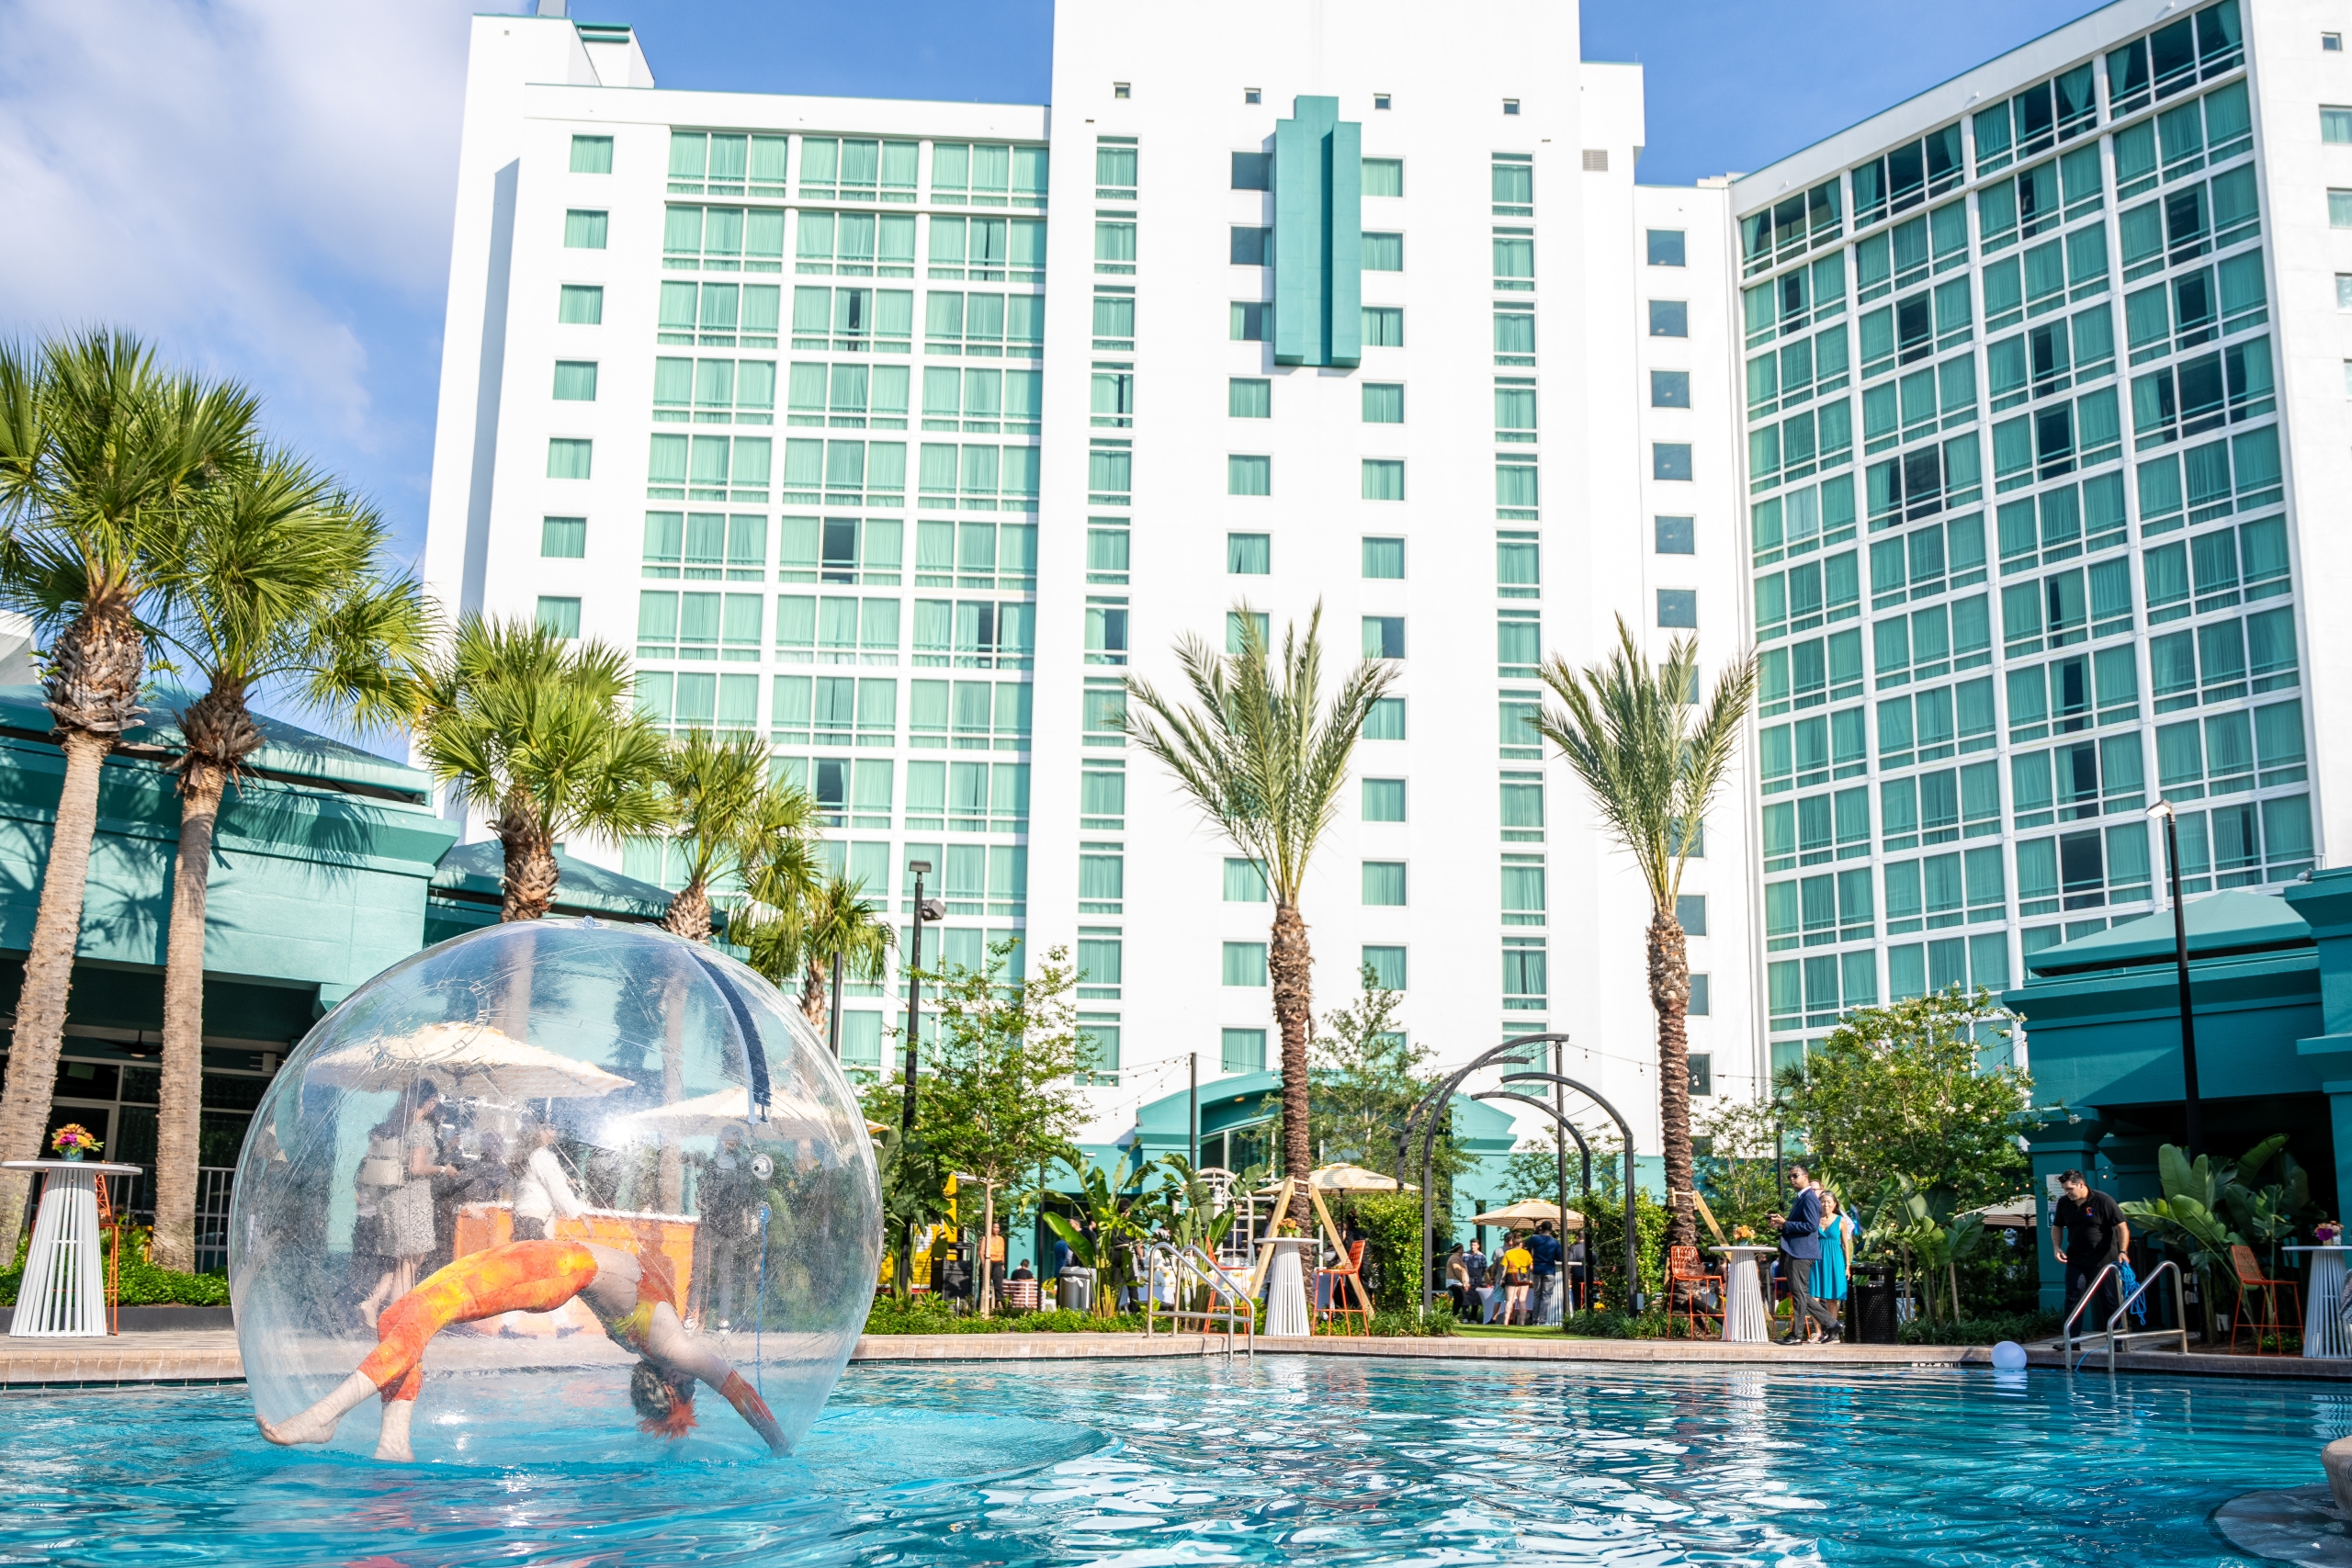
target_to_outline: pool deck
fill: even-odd
[[[1710,1341],[1655,1341],[1260,1337],[1258,1353],[1480,1362],[1832,1367],[1862,1370],[1990,1366],[1991,1350],[1985,1347],[1731,1345]],[[211,1385],[243,1382],[243,1369],[232,1330],[127,1333],[109,1339],[0,1338],[0,1390]],[[864,1336],[851,1357],[854,1361],[889,1363],[1123,1359],[1222,1356],[1227,1348],[1224,1335],[1143,1336],[1113,1334]],[[2117,1356],[2119,1372],[2352,1382],[2352,1361],[2140,1351]],[[2057,1351],[2030,1348],[2029,1364],[2041,1369],[2064,1366]],[[2082,1368],[2086,1375],[2105,1370],[2105,1357],[2093,1354]]]

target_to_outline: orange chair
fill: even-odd
[[[2231,1316],[2231,1349],[2235,1352],[2241,1325],[2253,1332],[2256,1355],[2265,1354],[2265,1333],[2278,1344],[2278,1354],[2284,1354],[2283,1335],[2290,1326],[2300,1333],[2302,1318],[2299,1280],[2265,1279],[2254,1251],[2246,1245],[2233,1245],[2230,1255],[2239,1292]],[[2295,1303],[2290,1318],[2282,1323],[2278,1310],[2278,1292],[2282,1290],[2291,1293]],[[2259,1291],[2265,1311],[2257,1317],[2248,1308],[2248,1295]]]
[[[1724,1294],[1724,1278],[1706,1271],[1696,1246],[1681,1245],[1669,1247],[1668,1264],[1668,1290],[1669,1316],[1675,1313],[1678,1293],[1681,1299],[1680,1311],[1696,1337],[1700,1319],[1709,1319],[1720,1334],[1723,1315],[1721,1306]],[[1713,1285],[1718,1305],[1711,1309],[1704,1304],[1703,1290]]]
[[[1317,1302],[1328,1303],[1317,1306],[1316,1317],[1326,1324],[1336,1318],[1344,1323],[1351,1317],[1362,1326],[1347,1331],[1370,1335],[1368,1315],[1362,1305],[1362,1298],[1347,1288],[1351,1285],[1361,1292],[1361,1269],[1367,1241],[1361,1238],[1350,1244],[1344,1264],[1317,1269]]]

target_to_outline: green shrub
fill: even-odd
[[[117,1298],[120,1305],[171,1305],[225,1306],[231,1303],[226,1274],[193,1274],[166,1269],[147,1260],[151,1232],[145,1227],[125,1226],[122,1231],[125,1240]],[[15,1306],[20,1290],[29,1235],[21,1239],[14,1266],[0,1273],[0,1306]],[[114,1251],[113,1232],[107,1231],[101,1237],[101,1256],[110,1259]]]
[[[1057,1309],[1026,1313],[1001,1314],[986,1319],[972,1314],[956,1314],[944,1301],[926,1293],[901,1303],[888,1294],[876,1297],[863,1332],[873,1335],[921,1335],[996,1333],[1069,1333],[1138,1332],[1144,1325],[1139,1314],[1111,1317]]]
[[[1905,1345],[1945,1346],[1980,1346],[2012,1340],[2021,1343],[2055,1337],[2063,1326],[2063,1318],[2055,1314],[2033,1312],[1932,1322],[1915,1321],[1903,1325],[1898,1332],[1899,1342]]]

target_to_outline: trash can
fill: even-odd
[[[1084,1312],[1092,1310],[1095,1270],[1081,1267],[1064,1267],[1057,1278],[1057,1305],[1064,1310]]]
[[[1848,1342],[1891,1345],[1898,1343],[1895,1269],[1889,1264],[1855,1264],[1851,1269],[1845,1323],[1845,1337]]]

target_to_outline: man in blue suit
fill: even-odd
[[[1794,1194],[1788,1215],[1772,1217],[1779,1225],[1784,1275],[1789,1283],[1794,1312],[1791,1334],[1781,1344],[1801,1344],[1804,1340],[1807,1319],[1820,1324],[1826,1342],[1837,1342],[1840,1337],[1835,1314],[1827,1304],[1815,1300],[1811,1292],[1813,1269],[1821,1254],[1820,1199],[1804,1167],[1792,1165],[1788,1174]]]

